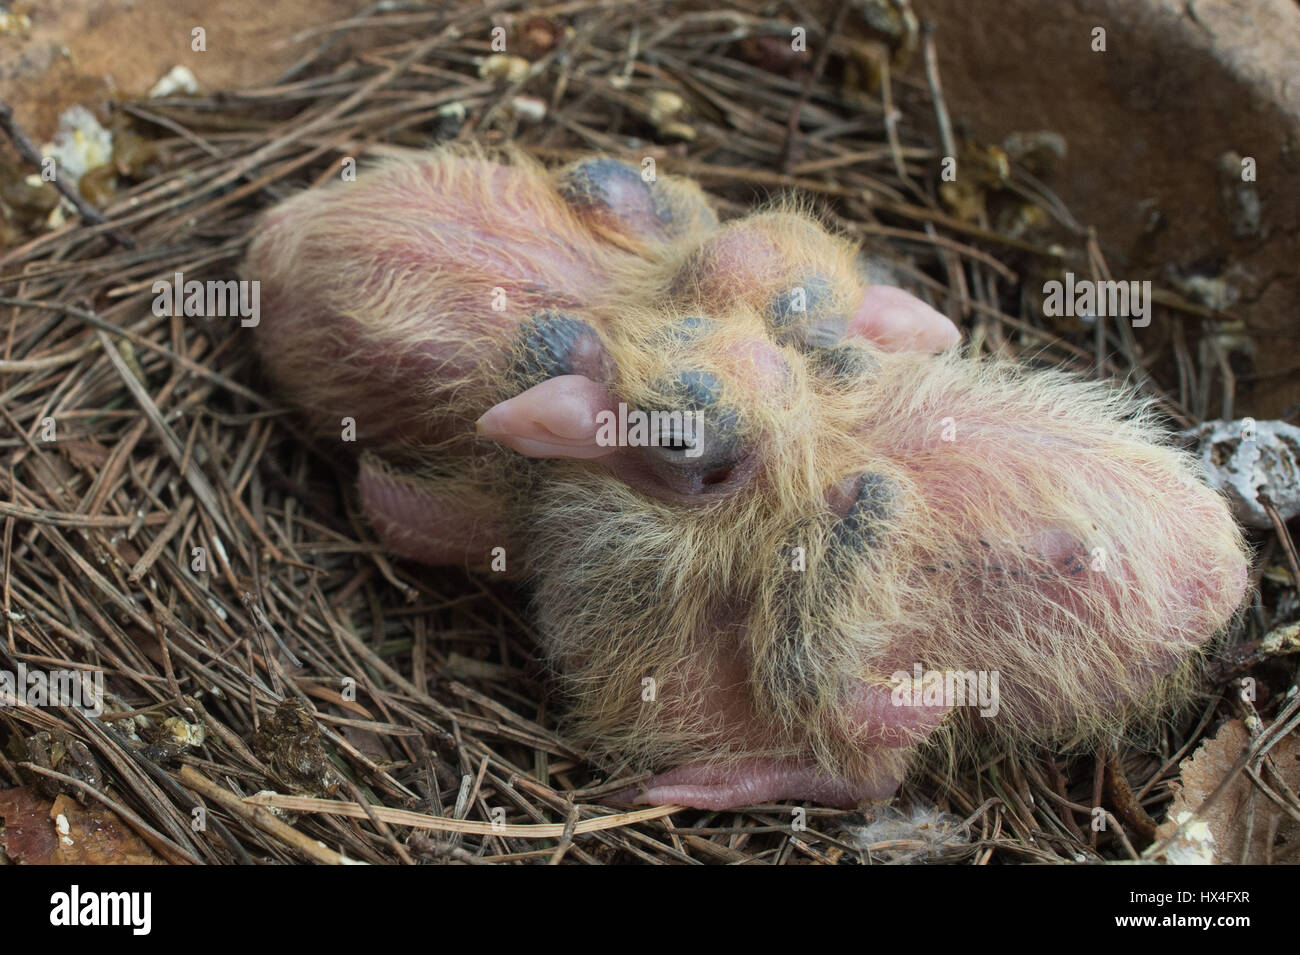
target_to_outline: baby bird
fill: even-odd
[[[509,571],[529,580],[543,648],[567,707],[567,727],[610,772],[663,771],[622,798],[718,809],[786,797],[849,807],[893,793],[918,755],[967,743],[1048,741],[1108,730],[1153,713],[1186,690],[1198,650],[1231,618],[1246,585],[1245,545],[1224,504],[1135,396],[1066,374],[961,357],[953,323],[904,291],[860,282],[856,247],[790,203],[721,225],[694,183],[599,156],[550,172],[523,156],[446,148],[362,170],[357,180],[303,193],[268,211],[249,250],[246,273],[263,284],[258,346],[268,376],[324,436],[351,417],[361,440],[359,499],[381,539],[394,553],[422,562]]]

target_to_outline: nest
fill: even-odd
[[[234,278],[257,212],[295,190],[337,176],[343,163],[454,139],[514,143],[549,163],[596,151],[657,161],[702,183],[726,218],[781,190],[805,195],[902,283],[960,319],[970,347],[1140,384],[1180,427],[1199,422],[1212,396],[1191,385],[1214,377],[1186,345],[1209,314],[1171,293],[1158,293],[1154,326],[1171,329],[1168,367],[1149,361],[1125,322],[1050,325],[1033,290],[1067,270],[1109,277],[1101,247],[1044,184],[1043,148],[955,143],[930,38],[908,23],[845,40],[846,2],[809,30],[810,57],[790,53],[792,14],[578,2],[551,16],[509,15],[513,2],[472,10],[388,10],[293,38],[309,53],[274,87],[119,104],[119,120],[156,162],[119,165],[101,211],[79,193],[70,223],[36,233],[0,253],[0,567],[4,615],[0,667],[104,673],[102,714],[69,706],[0,706],[0,782],[111,814],[157,859],[168,862],[703,862],[858,863],[871,861],[1052,862],[1135,858],[1154,841],[1182,760],[1226,717],[1245,716],[1238,678],[1255,678],[1259,712],[1285,731],[1297,708],[1282,697],[1295,675],[1264,633],[1295,610],[1296,554],[1282,523],[1264,540],[1252,579],[1253,607],[1222,640],[1197,706],[1135,740],[1091,750],[1009,752],[980,765],[932,767],[908,782],[888,811],[858,813],[774,805],[720,813],[663,807],[620,813],[599,800],[635,780],[607,778],[558,733],[523,594],[489,579],[390,561],[358,513],[349,465],[306,439],[293,415],[268,397],[240,321],[153,314],[154,281]],[[0,120],[22,159],[33,159],[23,133],[1,109]],[[964,164],[961,189],[938,176],[945,155]],[[493,49],[492,26],[503,26],[509,53]],[[1097,832],[1092,807],[1103,806],[1109,825]],[[1271,792],[1297,813],[1295,794]]]

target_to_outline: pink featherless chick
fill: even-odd
[[[542,647],[566,706],[565,728],[610,772],[658,772],[621,798],[719,809],[786,797],[848,807],[890,795],[921,754],[969,746],[1060,741],[1150,718],[1186,693],[1199,651],[1232,616],[1247,582],[1244,544],[1224,504],[1137,396],[1057,371],[962,356],[953,323],[904,290],[862,282],[857,248],[790,203],[721,225],[693,183],[599,156],[552,172],[523,157],[445,149],[363,169],[356,180],[296,195],[267,212],[248,254],[247,275],[263,283],[258,348],[269,379],[326,436],[353,422],[362,453],[359,498],[383,543],[405,558],[522,574],[530,583]]]

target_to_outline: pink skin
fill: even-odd
[[[611,797],[613,801],[645,805],[674,804],[695,808],[720,810],[784,799],[806,800],[838,808],[853,809],[867,802],[888,799],[903,781],[882,768],[873,781],[858,781],[828,777],[811,762],[768,759],[751,759],[729,764],[691,763],[654,776],[641,786],[624,790]],[[854,690],[849,704],[863,728],[862,743],[863,749],[898,750],[920,742],[939,725],[949,707],[894,707],[887,689],[862,683]],[[718,713],[721,719],[735,718],[735,706]]]
[[[894,287],[874,285],[866,290],[864,301],[850,320],[847,334],[871,341],[886,350],[942,351],[958,342],[961,335],[951,320],[905,291]]]
[[[902,781],[890,769],[887,756],[923,741],[946,717],[949,706],[895,706],[889,688],[861,682],[848,692],[845,704],[861,730],[855,739],[863,750],[885,756],[872,781],[830,778],[809,760],[749,759],[728,763],[692,762],[655,776],[638,787],[623,790],[610,797],[613,802],[640,804],[674,803],[696,808],[722,809],[787,798],[804,799],[841,808],[852,808],[864,802],[890,796]],[[748,673],[741,650],[711,664],[711,670],[686,697],[666,698],[661,705],[676,710],[685,709],[715,728],[715,743],[721,749],[732,743],[763,735],[765,722],[756,710],[747,686]]]
[[[475,429],[480,437],[497,441],[528,457],[593,459],[607,456],[618,449],[612,447],[602,447],[597,444],[597,414],[614,406],[615,402],[604,385],[580,375],[565,375],[549,379],[514,397],[494,406],[478,419]]]
[[[899,780],[885,780],[872,784],[833,779],[820,773],[810,764],[787,763],[759,760],[749,760],[725,766],[690,764],[653,777],[642,789],[623,790],[611,799],[616,802],[625,801],[643,805],[678,805],[701,809],[722,810],[786,799],[806,800],[838,808],[853,809],[866,802],[887,799],[897,788]]]
[[[483,562],[483,555],[509,537],[508,532],[487,516],[465,505],[465,501],[430,492],[418,484],[382,469],[369,459],[363,458],[358,479],[358,490],[362,507],[387,549],[402,557],[432,565],[476,565]]]

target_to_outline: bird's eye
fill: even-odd
[[[817,373],[846,381],[859,381],[871,377],[879,368],[879,363],[869,348],[854,344],[841,344],[831,347],[814,350],[809,353],[813,368]]]
[[[691,315],[666,324],[657,334],[659,340],[671,344],[684,345],[700,338],[711,330],[713,323],[707,318],[697,315]]]
[[[660,235],[671,225],[672,213],[655,186],[644,180],[639,169],[621,161],[602,157],[579,162],[561,174],[559,186],[561,195],[571,205],[589,215],[595,215],[610,224],[618,223],[646,235]]]
[[[870,471],[858,475],[851,484],[847,506],[838,522],[832,525],[831,532],[837,547],[850,551],[863,552],[875,546],[883,536],[897,506],[898,487],[887,475]]]
[[[725,484],[748,452],[741,440],[741,414],[725,401],[722,382],[713,373],[692,368],[657,382],[654,388],[656,399],[649,410],[653,442],[645,450],[647,462],[660,477],[676,489],[696,494]]]
[[[804,349],[826,348],[838,343],[847,329],[847,316],[842,309],[833,285],[825,276],[813,274],[806,277],[777,292],[768,303],[765,314],[772,335],[778,342]]]
[[[608,355],[597,331],[585,321],[560,312],[544,311],[533,315],[521,328],[512,352],[509,373],[515,385],[522,390],[554,377],[572,374],[583,374],[596,379],[603,379],[607,372]]]

